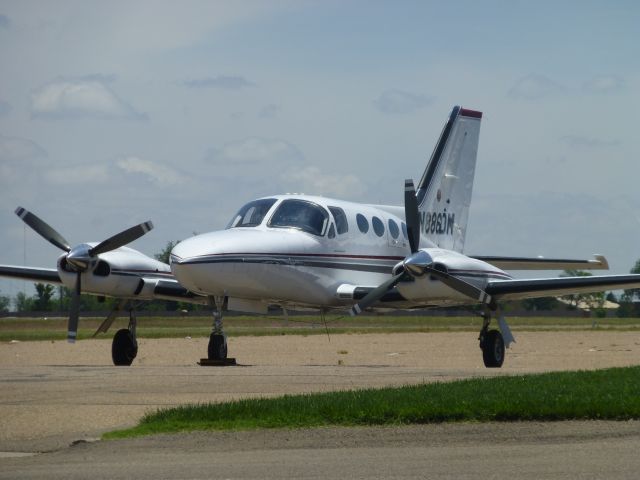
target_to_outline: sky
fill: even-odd
[[[59,251],[27,228],[13,212],[21,205],[51,224],[73,244],[102,240],[141,221],[152,220],[156,229],[130,245],[150,255],[160,251],[168,242],[224,227],[235,211],[249,200],[275,193],[300,192],[368,203],[402,204],[404,178],[419,179],[452,106],[459,105],[484,112],[465,254],[586,258],[595,253],[607,255],[613,273],[627,273],[640,256],[640,137],[637,126],[640,103],[640,3],[633,1],[268,1],[0,1],[0,264],[54,267]],[[24,288],[22,281],[0,281],[0,294],[13,295]]]

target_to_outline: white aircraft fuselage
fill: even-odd
[[[272,203],[261,216],[259,223],[242,226],[231,224],[227,229],[199,235],[180,242],[173,250],[171,256],[171,270],[182,286],[198,294],[215,297],[228,297],[230,310],[261,311],[274,304],[287,307],[342,308],[353,303],[357,288],[373,288],[385,281],[399,264],[410,254],[403,207],[377,206],[306,195],[277,195],[257,200]],[[470,303],[470,299],[434,278],[427,277],[399,283],[397,289],[401,296],[382,303],[381,307],[402,308],[409,301],[412,306],[438,306]],[[436,262],[441,262],[471,283],[483,289],[488,279],[512,278],[501,270],[486,263],[449,250],[441,249],[423,235],[419,247],[426,250]],[[295,215],[280,222],[278,212],[287,207],[288,202],[320,210],[317,228],[297,225]]]

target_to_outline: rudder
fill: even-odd
[[[425,237],[439,247],[459,252],[463,251],[473,186],[482,112],[462,108],[455,105],[442,132],[421,179],[416,193],[419,206],[421,226],[421,237]]]

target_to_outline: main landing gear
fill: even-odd
[[[209,339],[208,348],[208,359],[210,360],[223,361],[227,359],[227,337],[223,330],[223,312],[227,311],[228,298],[224,296],[210,297],[210,304],[214,309],[213,314],[214,322],[212,332]]]
[[[506,348],[515,340],[502,314],[496,306],[498,314],[498,321],[500,330],[495,329],[489,330],[489,326],[491,319],[491,311],[488,307],[482,316],[483,318],[483,325],[479,335],[479,345],[483,355],[483,361],[486,368],[500,368],[504,361]]]
[[[137,355],[138,347],[136,336],[136,332],[137,320],[134,307],[131,307],[129,311],[129,323],[128,328],[118,330],[113,338],[112,347],[112,359],[115,366],[130,366]]]

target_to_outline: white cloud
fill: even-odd
[[[125,119],[144,120],[147,116],[134,110],[132,106],[122,100],[106,85],[105,80],[113,81],[113,77],[93,76],[71,79],[58,79],[38,89],[31,94],[31,113],[34,118],[56,119],[61,118],[88,118],[111,119]]]
[[[168,187],[182,184],[187,181],[188,177],[167,165],[133,156],[126,156],[99,163],[89,163],[56,168],[48,170],[45,174],[45,178],[49,184],[60,186],[79,186],[84,185],[93,189],[97,183],[109,185],[117,183],[122,186],[141,185],[140,180],[149,185],[156,187]]]
[[[509,95],[514,98],[529,100],[535,100],[564,93],[567,90],[562,86],[547,77],[533,73],[519,79],[509,91]]]
[[[0,135],[0,163],[4,164],[14,162],[20,162],[47,156],[46,151],[36,143],[27,139],[16,137],[4,136]]]
[[[83,185],[89,187],[98,183],[107,183],[110,179],[109,169],[107,164],[84,164],[67,167],[60,167],[48,170],[44,174],[46,182],[54,186],[72,186]]]
[[[612,75],[604,75],[592,78],[583,84],[583,89],[588,92],[593,93],[608,93],[620,90],[624,88],[624,80],[618,76]]]
[[[277,163],[281,165],[285,163],[298,162],[303,160],[303,155],[298,148],[284,140],[254,137],[247,138],[227,143],[221,148],[213,148],[208,151],[205,160],[220,165],[228,165],[273,164]]]
[[[128,156],[116,160],[115,165],[123,171],[129,174],[139,174],[143,176],[151,182],[159,187],[168,187],[182,184],[187,181],[187,177],[181,173],[170,167],[144,159],[133,156]]]
[[[192,79],[183,81],[182,84],[189,88],[218,88],[232,90],[236,90],[247,87],[255,86],[255,84],[240,76],[233,76],[221,75],[216,77],[206,77],[198,79]]]
[[[561,141],[571,147],[578,148],[592,149],[599,148],[610,147],[615,146],[620,144],[620,142],[616,140],[604,140],[575,135],[568,135],[560,138]]]
[[[354,175],[329,174],[325,173],[318,166],[307,166],[283,172],[282,178],[286,185],[296,191],[312,194],[353,198],[363,193],[365,189],[359,178]]]
[[[411,93],[399,90],[394,89],[383,92],[378,99],[373,101],[376,108],[383,113],[388,114],[406,114],[411,113],[428,106],[433,103],[433,98],[424,95]]]

